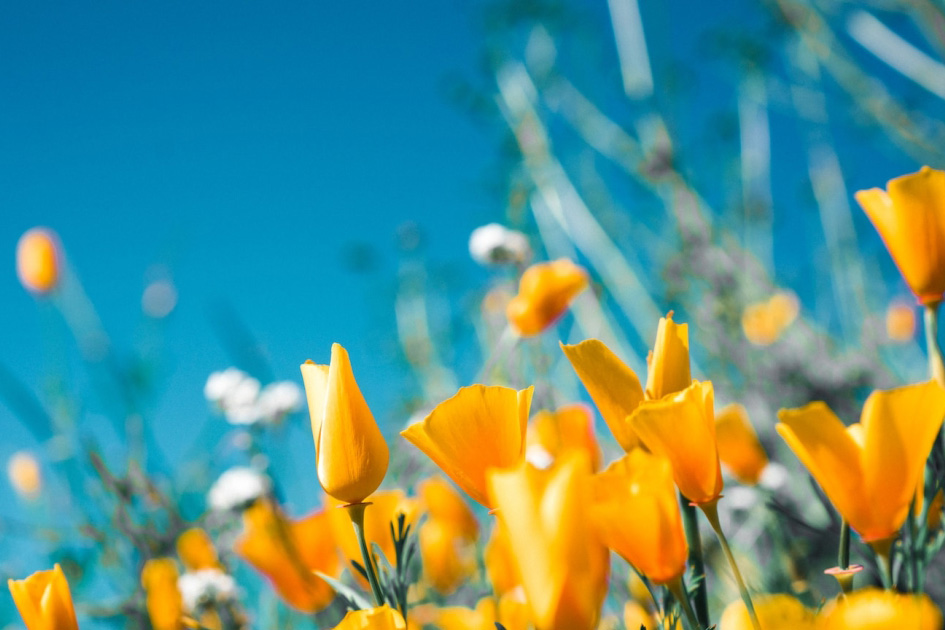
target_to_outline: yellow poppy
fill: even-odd
[[[873,391],[864,405],[860,423],[846,427],[823,402],[815,402],[798,409],[779,411],[777,430],[815,479],[841,515],[865,541],[876,542],[893,538],[904,522],[927,458],[945,414],[945,390],[932,381],[885,391]]]
[[[876,188],[856,192],[855,197],[876,228],[909,287],[923,304],[934,304],[940,302],[945,291],[945,172],[925,166],[918,172],[889,180],[886,191]]]
[[[762,446],[743,406],[736,404],[732,404],[725,407],[716,414],[716,438],[720,460],[741,483],[752,485],[757,484],[768,462],[767,454]]]
[[[552,468],[540,471],[525,463],[512,470],[493,469],[488,476],[490,498],[509,536],[510,548],[528,603],[532,621],[537,630],[576,628],[593,628],[599,619],[601,606],[607,590],[607,576],[609,568],[609,551],[598,540],[584,515],[591,498],[590,487],[591,478],[589,462],[582,453],[572,453],[563,458]]]
[[[767,595],[757,594],[752,596],[753,604],[762,628],[766,630],[814,630],[818,627],[815,613],[806,607],[795,597],[785,594],[775,594]],[[728,605],[723,612],[720,621],[719,630],[751,630],[755,627],[743,601],[737,600]]]
[[[177,538],[176,545],[178,556],[188,571],[196,571],[206,569],[216,569],[221,568],[217,553],[209,536],[203,529],[197,527],[186,530]]]
[[[406,630],[407,626],[406,622],[398,611],[386,605],[370,609],[354,611],[349,611],[340,623],[333,630]]]
[[[687,389],[639,406],[630,416],[629,423],[651,452],[665,456],[671,462],[675,483],[684,496],[693,503],[702,504],[714,501],[721,495],[723,484],[716,442],[712,383],[695,381]]]
[[[265,500],[257,502],[244,512],[244,533],[236,543],[234,551],[266,576],[276,591],[288,605],[302,612],[313,613],[322,610],[331,603],[335,593],[327,583],[313,574],[315,570],[335,577],[341,572],[337,549],[327,514],[323,509],[297,521],[288,521],[274,505]]]
[[[461,388],[457,394],[436,406],[424,420],[408,427],[400,434],[432,459],[461,489],[478,502],[489,507],[486,491],[486,473],[491,468],[506,468],[515,466],[524,460],[526,430],[533,387],[519,391],[501,386],[475,385]]]
[[[422,575],[435,590],[443,594],[450,594],[465,580],[475,574],[477,568],[474,544],[462,537],[448,522],[437,519],[429,519],[420,526],[418,533],[418,540],[423,569]]]
[[[527,431],[526,442],[527,446],[526,450],[535,449],[549,456],[553,459],[570,450],[579,450],[586,453],[595,472],[600,468],[602,455],[594,431],[594,418],[589,407],[582,404],[574,404],[562,407],[555,411],[540,411],[532,418]]]
[[[496,518],[492,534],[484,549],[483,556],[486,572],[494,592],[500,595],[512,590],[521,583],[515,565],[515,559],[511,549],[511,544],[505,525]]]
[[[686,389],[691,383],[688,324],[678,324],[673,321],[671,312],[665,317],[660,319],[653,349],[648,357],[647,378],[645,393],[648,399],[657,400]]]
[[[469,608],[458,606],[444,607],[437,610],[431,624],[440,630],[495,630],[497,620],[507,630],[527,630],[529,626],[527,606],[512,593],[508,593],[498,598],[498,611],[496,604],[496,600],[491,597],[485,597],[479,600],[475,608]]]
[[[389,458],[388,447],[354,378],[347,351],[338,344],[332,344],[330,366],[317,365],[310,361],[301,366],[316,447],[317,472],[319,480],[326,493],[348,504],[358,503],[377,489],[386,474]]]
[[[927,595],[903,594],[871,587],[856,591],[827,605],[821,614],[821,624],[818,630],[908,630],[941,630],[943,622],[942,613]]]
[[[527,336],[537,335],[546,329],[566,311],[574,297],[588,285],[586,270],[567,259],[560,259],[552,262],[537,263],[530,266],[521,276],[518,294],[507,304],[506,313],[511,327],[520,335]]]
[[[19,580],[8,580],[8,586],[14,602],[28,630],[78,630],[72,599],[67,581],[59,565],[55,564],[53,569],[36,572],[27,578]]]
[[[446,522],[455,532],[466,540],[474,541],[478,538],[479,530],[478,521],[461,494],[457,492],[452,484],[441,476],[435,476],[420,482],[417,486],[417,494],[423,511],[427,513],[430,519]]]
[[[59,242],[54,232],[45,228],[32,228],[22,235],[17,244],[16,255],[16,264],[18,276],[22,285],[31,292],[39,294],[47,293],[55,288],[59,282],[61,270],[60,249]]]
[[[655,583],[664,584],[679,578],[685,571],[688,550],[670,464],[667,459],[636,449],[611,464],[593,479],[592,519],[602,540],[611,548]]]
[[[744,310],[741,321],[744,334],[751,343],[761,346],[767,346],[777,341],[788,327],[795,321],[799,312],[799,302],[796,296],[792,293],[780,290],[767,300],[750,304]]]
[[[144,566],[141,573],[141,582],[146,594],[146,606],[153,630],[177,630],[183,628],[183,599],[178,587],[178,571],[175,561],[170,558],[155,558],[147,561]]]

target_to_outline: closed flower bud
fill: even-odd
[[[54,569],[37,572],[22,580],[8,580],[8,586],[15,604],[28,630],[79,630],[67,581],[59,565],[55,564]]]

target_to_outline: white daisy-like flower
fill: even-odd
[[[217,602],[223,602],[233,599],[236,593],[236,584],[233,577],[217,569],[205,569],[197,571],[184,573],[178,579],[178,588],[181,594],[185,609],[190,613],[196,610],[199,606]]]
[[[296,412],[302,408],[303,400],[303,394],[301,388],[295,383],[291,381],[282,381],[267,385],[261,392],[258,398],[258,405],[261,416],[269,421],[275,421],[290,413]]]
[[[269,482],[266,477],[254,469],[247,467],[233,467],[223,473],[211,487],[208,493],[208,502],[212,510],[226,511],[242,509],[269,491]]]
[[[204,389],[204,395],[207,400],[215,404],[222,405],[223,401],[229,397],[231,393],[244,379],[248,378],[247,374],[241,370],[232,367],[225,370],[213,372],[207,379]]]
[[[496,265],[527,262],[531,257],[532,251],[527,238],[523,233],[509,229],[497,223],[492,223],[477,228],[471,233],[469,241],[469,251],[472,258],[483,265]]]

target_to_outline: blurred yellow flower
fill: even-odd
[[[477,540],[479,533],[479,523],[463,497],[457,492],[452,484],[441,476],[435,476],[420,482],[417,486],[417,495],[423,510],[428,514],[430,519],[448,522],[457,534],[470,541]]]
[[[515,559],[511,549],[511,543],[505,526],[500,520],[496,519],[491,536],[484,549],[484,561],[486,572],[494,592],[500,595],[510,591],[521,584],[515,564]]]
[[[175,561],[171,558],[153,558],[146,562],[141,573],[141,583],[146,595],[146,606],[153,630],[178,630],[184,628],[183,617],[183,599],[178,587],[178,570]]]
[[[671,311],[666,317],[660,318],[654,347],[647,360],[647,379],[645,393],[648,399],[657,400],[685,389],[692,383],[690,367],[688,324],[678,324],[673,321]]]
[[[682,494],[693,503],[702,504],[716,500],[721,494],[723,486],[715,433],[713,386],[711,382],[694,381],[687,389],[640,406],[632,413],[628,421],[650,451],[665,457],[671,462],[675,482]]]
[[[318,571],[336,577],[341,569],[337,548],[326,511],[322,510],[296,521],[288,521],[274,504],[261,499],[244,512],[244,532],[235,544],[234,551],[264,575],[287,604],[300,611],[308,613],[318,612],[330,604],[335,594],[326,582],[312,573]]]
[[[330,366],[317,365],[310,361],[301,366],[316,447],[317,474],[324,491],[339,500],[350,504],[358,503],[377,489],[386,474],[389,458],[388,447],[354,378],[347,351],[337,343],[332,345]]]
[[[846,427],[823,402],[815,402],[798,409],[779,411],[778,431],[818,483],[840,514],[866,542],[876,542],[894,538],[904,522],[927,459],[945,414],[945,391],[936,382],[930,382],[884,391],[873,391],[864,405],[860,423]]]
[[[555,411],[540,411],[532,419],[527,430],[526,443],[526,456],[530,450],[536,450],[554,459],[571,449],[586,452],[594,472],[600,468],[602,455],[594,431],[594,418],[590,409],[584,404],[574,404],[562,407]]]
[[[486,490],[486,473],[491,468],[507,468],[516,466],[524,460],[526,430],[533,390],[532,386],[521,391],[499,386],[474,385],[459,389],[457,394],[436,406],[424,420],[408,427],[400,434],[429,457],[464,491],[476,501],[489,507]]]
[[[205,569],[219,569],[221,566],[212,541],[206,531],[198,527],[194,527],[183,532],[176,541],[176,545],[178,556],[188,571],[197,571]]]
[[[588,285],[586,270],[567,259],[560,259],[552,262],[537,263],[530,266],[521,276],[518,293],[507,305],[506,312],[511,328],[523,336],[531,336],[539,334],[551,325],[566,311],[574,297]]]
[[[732,404],[725,407],[716,414],[716,438],[720,460],[741,483],[752,485],[757,484],[768,462],[768,457],[754,429],[749,420],[747,412],[742,405]]]
[[[61,271],[61,263],[59,242],[55,233],[49,229],[36,227],[29,230],[22,235],[18,242],[16,252],[16,266],[19,279],[22,285],[31,292],[39,294],[47,293],[55,288],[59,282]]]
[[[945,172],[924,166],[920,171],[889,180],[886,190],[874,188],[857,192],[855,197],[876,228],[909,287],[922,304],[935,304],[941,301],[945,288]]]
[[[891,341],[902,343],[910,341],[915,335],[917,324],[914,306],[898,301],[894,301],[889,306],[886,312],[885,321],[887,336]]]
[[[7,472],[11,485],[16,493],[24,498],[32,500],[38,497],[42,489],[42,475],[40,465],[36,458],[30,453],[26,451],[19,451],[11,456],[7,464]]]
[[[779,291],[768,299],[747,305],[743,312],[741,323],[746,338],[755,345],[764,346],[770,345],[778,340],[784,332],[796,319],[799,313],[799,302],[796,295],[791,292]]]
[[[647,630],[657,630],[659,627],[657,623],[646,609],[639,603],[631,600],[626,602],[624,606],[623,615],[624,627],[628,630],[639,630],[644,627]]]
[[[436,590],[442,593],[452,592],[462,581],[475,573],[477,568],[474,542],[478,537],[478,522],[463,498],[445,478],[433,477],[420,483],[417,489],[419,500],[428,517],[419,529],[418,537],[424,576]]]
[[[8,588],[27,630],[79,630],[68,583],[60,567],[57,563],[53,569],[36,572],[27,578],[19,580],[8,580]]]
[[[871,587],[851,593],[828,604],[821,613],[821,623],[818,630],[941,630],[943,622],[942,613],[927,595],[903,594]]]
[[[349,611],[334,630],[406,630],[407,626],[406,622],[398,611],[386,605],[370,609],[355,611]]]
[[[670,464],[665,458],[636,449],[613,463],[593,477],[593,501],[591,509],[592,520],[602,540],[638,570],[657,584],[664,584],[677,579],[685,572],[688,550]]]
[[[510,593],[498,598],[498,612],[496,608],[496,600],[491,597],[485,597],[479,600],[475,609],[458,606],[444,607],[437,610],[432,625],[439,630],[495,630],[497,621],[501,623],[506,630],[527,630],[529,626],[527,605]]]
[[[752,598],[755,610],[763,630],[814,630],[819,628],[815,614],[796,598],[786,594],[754,594]],[[738,599],[727,606],[723,612],[720,621],[719,630],[752,630],[753,626],[751,619],[743,601]]]
[[[609,569],[609,551],[598,540],[585,516],[591,497],[591,476],[589,463],[582,453],[572,453],[563,458],[550,469],[538,470],[526,463],[512,470],[493,469],[488,476],[489,496],[509,536],[511,553],[526,596],[532,621],[537,630],[576,628],[593,628],[599,619],[601,606],[607,591],[607,577]]]

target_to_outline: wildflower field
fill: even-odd
[[[161,352],[181,304],[198,302],[212,275],[195,265],[149,269],[142,294],[106,301],[123,314],[133,302],[140,320],[128,349],[116,343],[92,286],[108,284],[84,270],[112,254],[102,240],[83,246],[68,234],[96,235],[22,216],[0,223],[17,298],[3,298],[37,321],[37,355],[0,355],[0,421],[8,432],[0,520],[0,571],[10,594],[0,597],[1,630],[189,629],[566,630],[942,630],[945,605],[945,360],[938,320],[945,293],[945,5],[939,0],[856,2],[777,0],[668,7],[633,1],[506,1],[474,5],[479,62],[471,73],[442,82],[451,106],[484,128],[496,147],[483,187],[490,208],[452,259],[433,256],[436,241],[458,238],[397,215],[395,263],[374,267],[369,222],[389,221],[392,210],[359,215],[361,234],[330,234],[315,211],[312,249],[339,252],[351,273],[338,284],[369,286],[370,309],[347,294],[312,289],[331,268],[310,264],[311,286],[296,288],[324,345],[298,344],[290,361],[273,365],[259,340],[270,338],[264,315],[248,327],[234,307],[210,315],[229,360],[190,381],[167,373],[188,370],[205,348],[189,338],[173,364]],[[264,258],[249,244],[213,257],[251,261],[245,287],[265,315],[267,296],[281,292],[278,260]],[[199,397],[201,407],[173,420],[170,440],[159,398]],[[246,229],[259,231],[269,209],[258,207]],[[286,236],[275,247],[299,265]]]

